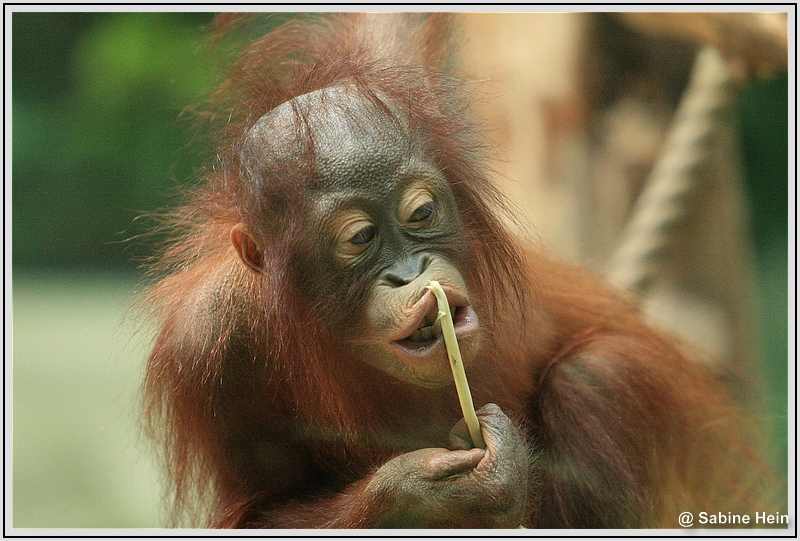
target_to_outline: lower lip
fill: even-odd
[[[406,355],[416,358],[423,358],[429,356],[443,346],[443,337],[441,334],[436,340],[426,343],[418,343],[406,339],[392,342],[393,346],[399,349]],[[471,306],[465,307],[459,307],[454,320],[454,326],[457,340],[466,339],[478,331],[478,318]]]

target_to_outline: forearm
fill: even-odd
[[[384,527],[390,507],[384,494],[375,489],[372,475],[348,486],[343,492],[312,500],[296,501],[270,509],[261,514],[260,520],[252,527],[313,529],[336,528],[347,529],[354,528],[375,528]]]

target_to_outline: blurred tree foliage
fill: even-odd
[[[764,250],[777,244],[785,251],[788,246],[788,188],[789,184],[788,167],[788,78],[785,74],[775,79],[756,82],[743,91],[739,104],[739,115],[741,122],[742,149],[753,216],[753,233],[757,251],[760,256],[764,255]]]
[[[202,58],[202,36],[211,14],[35,13],[14,13],[12,17],[12,157],[13,261],[15,267],[77,267],[130,266],[144,247],[122,241],[139,233],[133,219],[143,211],[152,210],[164,205],[174,184],[191,178],[198,164],[187,150],[189,134],[177,121],[181,108],[198,100],[213,82],[213,65]]]

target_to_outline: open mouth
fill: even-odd
[[[392,342],[406,353],[415,356],[425,356],[443,344],[441,320],[438,320],[438,307],[433,293],[429,292],[423,297],[419,311],[420,316],[406,329],[404,338]],[[457,338],[464,338],[473,331],[477,329],[477,317],[473,309],[463,300],[448,294],[449,303]]]

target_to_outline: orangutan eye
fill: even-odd
[[[419,223],[424,222],[434,217],[439,209],[439,205],[432,201],[429,201],[415,210],[409,218],[408,223]]]
[[[371,225],[360,229],[349,241],[352,244],[358,247],[365,247],[374,239],[375,235],[375,227]]]
[[[334,222],[334,226],[337,254],[347,260],[351,260],[359,256],[365,252],[373,242],[377,235],[377,229],[374,223],[365,213],[358,211],[348,211],[338,216]]]

